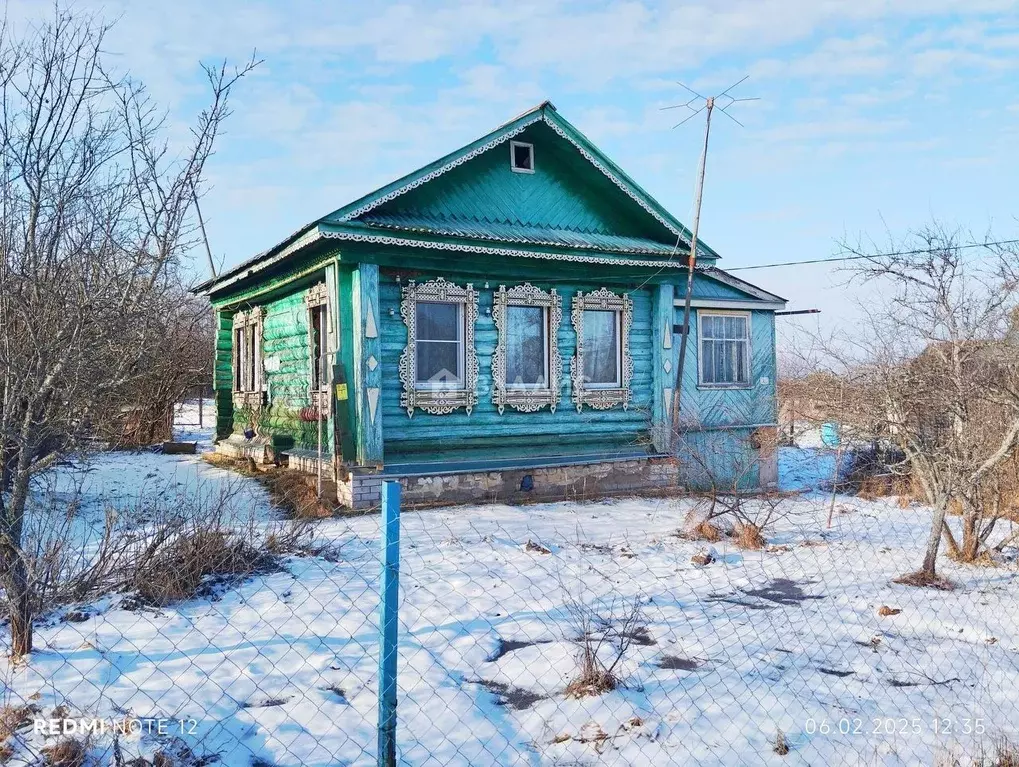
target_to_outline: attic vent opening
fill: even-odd
[[[511,165],[512,170],[516,172],[527,173],[534,173],[534,149],[533,144],[511,141],[510,143]]]

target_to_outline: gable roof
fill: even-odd
[[[685,260],[674,257],[687,254],[693,236],[687,228],[559,114],[551,102],[545,101],[473,142],[310,223],[270,249],[195,287],[196,292],[209,292],[249,276],[292,255],[319,240],[329,239],[439,248],[583,262],[685,269]],[[541,124],[565,141],[613,188],[624,195],[659,233],[648,237],[602,231],[578,231],[572,228],[530,227],[515,222],[453,218],[438,219],[398,209],[396,201],[410,199],[408,195],[500,145]],[[697,242],[699,256],[711,264],[720,256],[701,241]],[[448,242],[427,242],[428,235],[437,235]],[[547,253],[539,249],[547,247],[570,252]]]

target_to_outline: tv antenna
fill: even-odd
[[[674,109],[685,109],[690,113],[674,125],[673,129],[681,126],[703,112],[706,113],[703,145],[699,168],[695,197],[695,206],[689,257],[680,348],[670,416],[674,441],[678,436],[682,384],[689,329],[692,296],[697,253],[699,227],[712,114],[716,109],[741,127],[746,127],[728,111],[737,103],[760,100],[756,97],[738,99],[730,93],[748,79],[748,74],[715,96],[704,96],[681,82],[677,83],[692,95],[686,103],[663,107],[662,111]]]

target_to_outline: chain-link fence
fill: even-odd
[[[415,765],[612,764],[1007,765],[1017,758],[1009,743],[1019,738],[1019,598],[1012,519],[1003,518],[978,565],[939,560],[940,588],[919,588],[894,582],[920,564],[930,525],[930,509],[904,495],[873,498],[816,490],[803,494],[570,501],[519,507],[489,505],[402,512],[398,614],[396,762]],[[44,494],[51,512],[70,497],[96,525],[83,531],[79,521],[30,536],[51,558],[53,534],[88,554],[51,561],[49,588],[36,620],[32,655],[3,663],[0,755],[6,764],[299,765],[374,764],[378,753],[381,518],[377,514],[306,522],[276,521],[271,511],[240,521],[237,508],[261,508],[261,487],[210,468],[200,480],[221,483],[219,494],[162,481],[139,495],[145,502],[82,509],[79,495],[59,486]],[[819,451],[792,451],[783,458],[786,475],[816,476]]]

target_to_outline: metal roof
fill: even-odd
[[[686,255],[688,251],[685,245],[677,250],[676,243],[671,244],[644,238],[621,235],[535,227],[505,222],[440,219],[401,213],[364,215],[359,221],[376,228],[512,243],[663,256]]]

